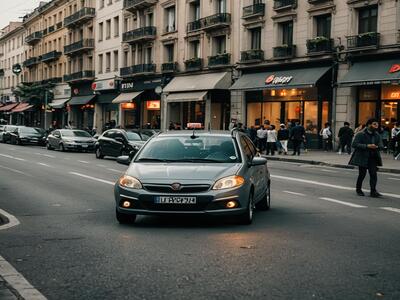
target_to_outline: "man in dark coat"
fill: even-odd
[[[304,140],[305,136],[305,128],[302,126],[301,126],[299,122],[296,122],[296,124],[292,129],[290,132],[290,140],[292,141],[293,145],[293,151],[292,155],[300,155],[300,150],[301,144]]]
[[[383,145],[381,137],[377,130],[379,126],[377,119],[372,118],[367,121],[365,129],[357,133],[352,144],[354,151],[350,160],[349,164],[354,165],[359,167],[359,173],[356,186],[356,191],[359,196],[364,196],[362,189],[362,184],[368,170],[370,178],[371,197],[381,197],[382,195],[376,190],[377,180],[377,171],[379,166],[382,166],[382,159],[380,154],[380,150],[383,149]]]
[[[340,154],[345,152],[345,146],[348,153],[349,154],[351,154],[351,145],[352,139],[354,135],[354,131],[350,128],[350,124],[348,122],[344,122],[344,126],[339,129],[338,137],[339,139],[340,144],[339,153]]]

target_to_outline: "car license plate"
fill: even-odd
[[[89,146],[86,144],[82,144],[83,149],[84,148],[87,148]]]
[[[155,197],[155,203],[160,204],[196,204],[197,200],[197,198],[195,197],[183,197],[165,196],[159,196]]]

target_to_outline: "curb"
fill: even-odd
[[[356,169],[356,166],[340,164],[328,163],[320,161],[311,160],[299,159],[294,159],[279,157],[274,157],[269,156],[265,157],[269,160],[274,161],[280,161],[296,163],[301,163],[313,165],[327,166],[332,167],[348,169]],[[389,173],[400,174],[400,169],[393,169],[380,167],[378,171],[381,172]]]

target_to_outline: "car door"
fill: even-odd
[[[56,130],[57,131],[53,131],[53,133],[48,137],[50,145],[54,148],[58,148],[59,146],[59,141],[61,137],[60,131]]]
[[[111,156],[112,154],[112,144],[113,138],[115,134],[115,130],[109,130],[105,132],[104,133],[99,139],[99,146],[103,155]]]
[[[125,147],[125,145],[127,142],[127,140],[123,133],[120,131],[116,131],[112,142],[112,155],[116,157],[121,155],[122,151]]]
[[[255,201],[257,201],[259,197],[260,191],[260,177],[262,176],[262,172],[261,172],[259,167],[257,166],[251,166],[250,164],[254,157],[254,153],[251,151],[250,147],[245,138],[245,136],[240,136],[240,142],[243,153],[244,153],[246,162],[245,162],[247,170],[247,175],[246,177],[253,183],[254,189],[254,197]]]

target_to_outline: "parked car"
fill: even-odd
[[[241,224],[250,224],[253,219],[254,206],[264,211],[269,209],[271,200],[270,187],[271,182],[266,158],[261,156],[252,142],[245,134],[237,131],[216,133],[179,131],[162,133],[154,137],[139,150],[126,172],[117,182],[115,186],[116,218],[121,223],[131,223],[135,221],[137,215],[162,214],[185,214],[234,215]],[[119,162],[129,163],[129,158],[125,156],[117,158]]]
[[[46,145],[48,150],[57,149],[63,151],[69,150],[88,151],[94,151],[95,145],[96,140],[87,132],[82,130],[72,129],[62,129],[60,130],[55,130],[48,135],[47,139],[47,143]]]
[[[107,156],[117,157],[123,155],[127,155],[131,152],[137,152],[145,143],[150,137],[150,136],[143,133],[139,130],[133,130],[115,129],[111,129],[104,132],[98,139],[95,148],[96,158],[102,159]]]
[[[11,132],[12,132],[17,128],[19,127],[15,125],[6,125],[4,128],[3,134],[2,137],[2,142],[5,143],[10,142],[10,139],[11,135],[10,137]]]
[[[45,145],[46,141],[46,138],[45,131],[38,128],[21,126],[18,126],[14,131],[10,132],[10,142],[11,144],[22,145],[28,144],[37,145]]]
[[[3,140],[3,135],[5,127],[5,125],[0,125],[0,142],[4,141]]]

